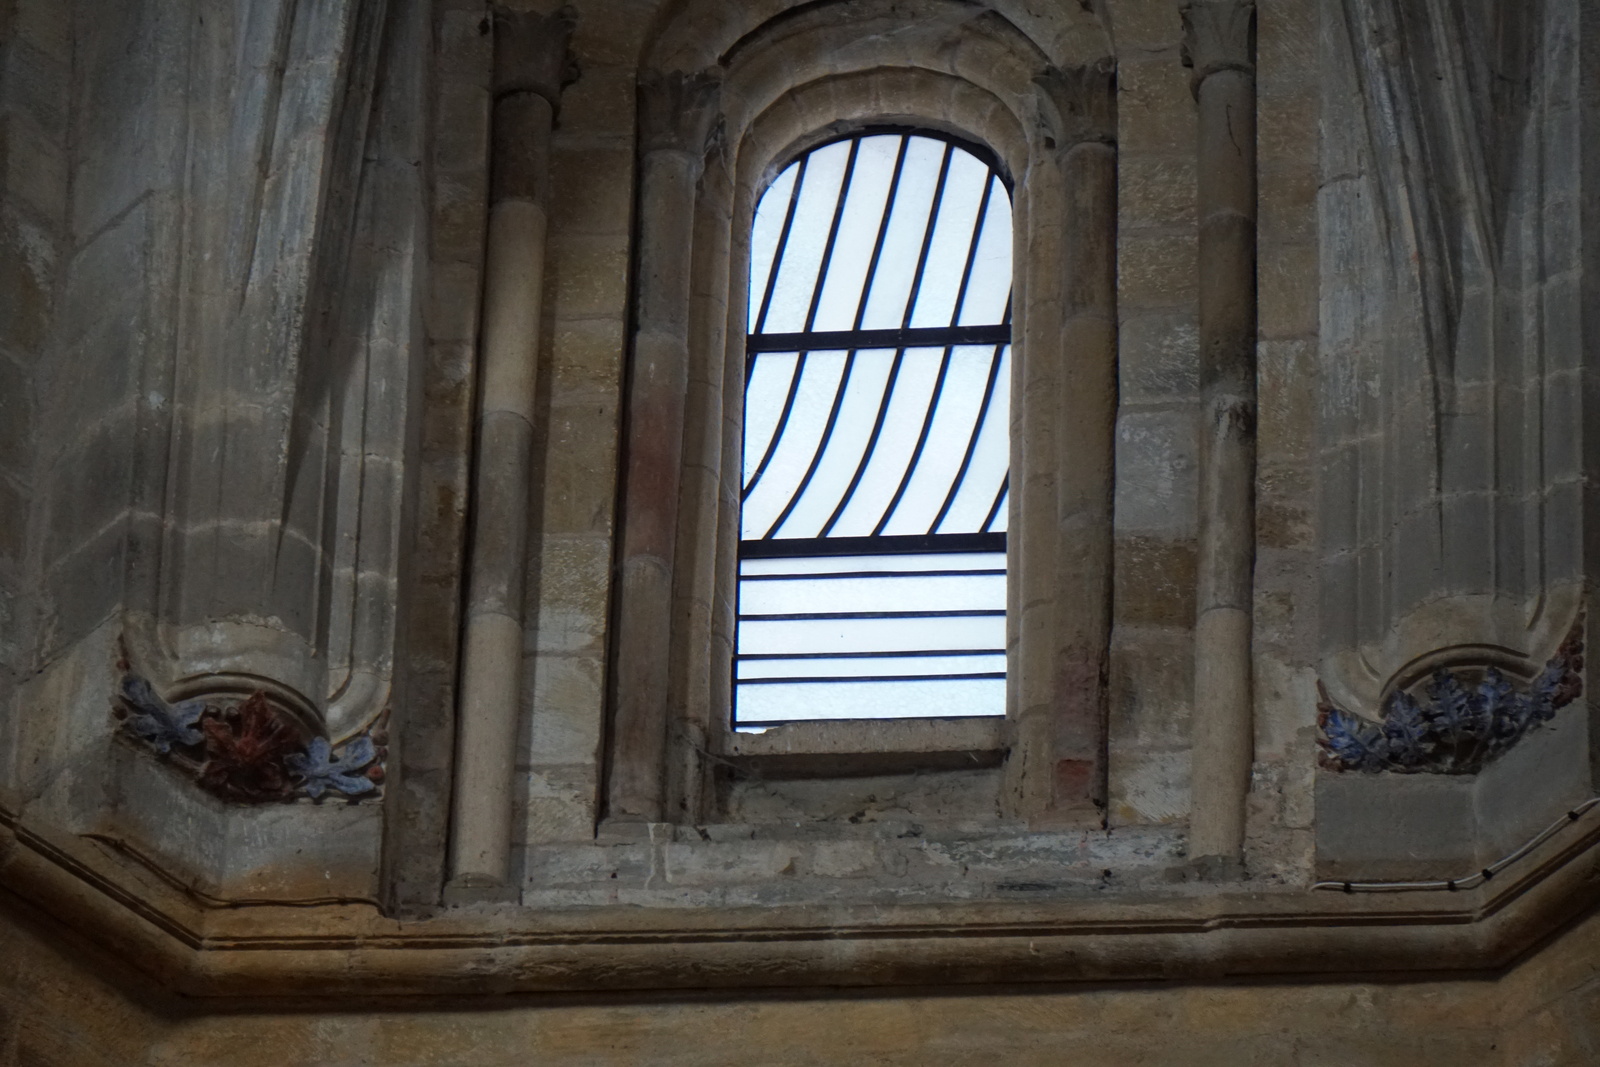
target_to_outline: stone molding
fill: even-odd
[[[120,842],[101,836],[54,840],[0,807],[0,885],[20,904],[69,927],[178,994],[210,998],[442,996],[516,992],[1060,982],[1237,977],[1478,972],[1505,969],[1564,924],[1600,901],[1600,810],[1575,819],[1572,833],[1542,845],[1521,865],[1474,889],[1400,894],[1313,894],[1301,887],[1259,886],[1198,896],[1181,888],[1116,901],[1080,898],[1042,903],[971,902],[885,909],[879,904],[817,908],[644,909],[626,906],[546,912],[479,906],[419,922],[386,918],[371,899],[223,900],[200,894]]]

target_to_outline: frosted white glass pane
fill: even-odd
[[[820,331],[848,330],[854,328],[874,244],[884,213],[901,137],[897,135],[881,135],[861,139],[835,246],[812,329]]]
[[[803,330],[810,307],[849,152],[848,142],[840,142],[817,150],[808,157],[807,169],[786,248],[778,271],[778,277],[767,318],[762,327],[763,332],[797,332]]]
[[[997,177],[992,179],[992,189],[966,295],[957,321],[960,326],[1003,323],[1005,308],[1010,296],[1012,276],[1012,225],[1010,200],[1002,182]]]
[[[777,427],[799,358],[796,353],[762,353],[753,360],[748,371],[744,417],[744,464],[742,486],[748,484],[770,444]]]
[[[971,655],[886,656],[836,658],[744,660],[738,663],[737,675],[740,680],[783,678],[815,678],[822,679],[895,676],[924,677],[932,675],[965,674],[1004,674],[1007,662],[1003,652]]]
[[[805,359],[795,400],[768,468],[751,489],[742,509],[742,538],[763,537],[794,493],[819,445],[834,396],[838,389],[845,359],[845,352],[811,352]]]
[[[754,330],[770,274],[799,166],[798,161],[786,168],[763,195],[758,207],[751,234],[751,280],[749,294],[749,330]]]
[[[893,363],[894,351],[880,349],[858,351],[852,365],[838,416],[816,471],[787,520],[774,536],[781,537],[812,537],[821,535],[825,524],[841,500],[864,456],[884,393],[888,375]]]
[[[1002,348],[1002,358],[995,389],[970,463],[950,510],[936,532],[941,533],[980,532],[1009,469],[1009,409],[1010,345]],[[1004,529],[1003,519],[995,529]]]
[[[953,152],[924,271],[910,323],[912,327],[948,326],[954,321],[956,300],[973,240],[979,204],[991,173],[988,166],[969,153],[958,150]]]
[[[914,348],[906,350],[893,390],[880,435],[857,489],[831,532],[831,536],[863,536],[870,535],[896,491],[915,447],[930,401],[943,353],[943,348]]]
[[[910,535],[928,533],[950,491],[975,430],[994,355],[993,346],[961,346],[952,350],[946,377],[937,400],[928,436],[905,493],[883,531],[886,535]]]
[[[852,578],[817,577],[772,579],[746,579],[741,586],[739,609],[742,616],[837,612],[870,612],[1003,610],[1005,605],[1005,576],[929,576],[909,573],[896,577]]]
[[[743,684],[737,686],[737,716],[740,723],[842,719],[981,716],[1003,716],[1005,709],[1005,681],[1001,679],[965,680]]]
[[[1002,615],[967,617],[818,620],[741,620],[739,627],[739,653],[748,654],[844,653],[870,651],[884,652],[1003,649],[1005,637],[1005,620]]]
[[[868,298],[863,329],[898,329],[902,324],[908,296],[928,225],[939,169],[946,147],[943,142],[924,137],[911,137],[908,144],[899,188],[893,205],[879,265]]]
[[[741,575],[820,574],[858,572],[878,573],[901,571],[942,571],[993,570],[1003,572],[1006,564],[1005,554],[1000,552],[980,552],[976,553],[910,553],[906,554],[756,559],[745,559],[740,566]]]

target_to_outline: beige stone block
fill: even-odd
[[[1303,465],[1263,461],[1258,467],[1256,530],[1259,544],[1264,548],[1309,549],[1315,546],[1316,532],[1314,522],[1315,507],[1311,471]]]
[[[1116,630],[1109,659],[1109,725],[1112,749],[1143,750],[1175,750],[1188,746],[1193,676],[1193,636],[1186,630],[1121,626]]]
[[[603,662],[592,656],[539,655],[527,659],[523,673],[526,692],[524,703],[530,708],[524,728],[526,735],[522,758],[533,764],[592,764],[596,758],[602,729],[605,671]]]
[[[1174,52],[1148,59],[1122,60],[1118,66],[1118,144],[1120,152],[1135,153],[1145,152],[1193,156],[1198,140],[1197,110],[1189,88],[1189,72],[1178,61]]]
[[[1123,151],[1117,160],[1119,226],[1123,228],[1196,226],[1196,171],[1193,157],[1166,153],[1146,154]]]
[[[426,326],[430,340],[474,343],[477,338],[482,296],[480,288],[481,270],[477,265],[468,263],[436,263],[433,269]]]
[[[1196,548],[1191,540],[1177,541],[1148,536],[1124,535],[1118,537],[1115,544],[1114,589],[1113,599],[1115,620],[1118,625],[1190,627],[1193,623],[1195,614],[1194,588],[1196,569]]]
[[[587,236],[553,234],[547,246],[546,283],[554,298],[549,307],[556,320],[591,318],[621,319],[625,315],[627,292],[629,253],[627,238],[620,236]]]
[[[487,187],[483,167],[470,172],[439,172],[435,176],[430,255],[437,262],[460,263],[477,266],[483,264],[486,235]]]
[[[1263,167],[1258,176],[1258,243],[1264,247],[1284,243],[1316,242],[1317,236],[1317,199],[1319,194],[1320,178],[1312,156]]]
[[[1311,83],[1286,87],[1280,92],[1258,97],[1257,122],[1257,147],[1259,161],[1268,165],[1283,162],[1301,162],[1317,159],[1317,139],[1321,115],[1320,85]]]
[[[1147,230],[1123,231],[1118,239],[1118,305],[1123,314],[1144,310],[1192,310],[1198,298],[1197,267],[1197,232],[1192,229],[1164,228]]]
[[[1259,303],[1258,320],[1260,337],[1267,340],[1314,337],[1317,333],[1319,310],[1319,273],[1318,250],[1314,244],[1277,244],[1259,248],[1258,275]]]
[[[613,546],[608,537],[546,535],[536,542],[537,605],[532,647],[537,651],[600,654],[607,621]]]
[[[1154,53],[1167,50],[1169,61],[1176,65],[1179,61],[1179,48],[1182,42],[1183,30],[1177,6],[1168,0],[1119,0],[1108,8],[1120,53]]]
[[[1319,3],[1314,0],[1274,0],[1257,5],[1256,63],[1259,92],[1264,99],[1282,90],[1320,83],[1321,57],[1317,49],[1321,34]]]
[[[615,401],[592,400],[552,407],[548,419],[548,446],[544,475],[542,529],[551,534],[606,534],[610,529],[616,494],[618,433]]]
[[[1127,826],[1174,822],[1187,816],[1190,808],[1190,757],[1188,751],[1129,751],[1112,749],[1108,769],[1111,817],[1113,824]]]
[[[594,395],[617,396],[620,390],[626,343],[624,319],[604,319],[565,320],[554,324],[552,388],[557,395]]]
[[[626,144],[558,146],[551,154],[551,186],[550,217],[552,230],[560,233],[594,235],[626,235],[629,228],[634,187],[634,154]]]
[[[583,70],[583,76],[563,92],[557,117],[556,148],[563,148],[580,137],[586,140],[602,137],[630,137],[634,129],[636,104],[635,97],[636,74],[628,65],[608,66],[597,65]]]

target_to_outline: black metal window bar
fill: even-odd
[[[906,130],[867,130],[813,149],[781,171],[761,199],[753,228],[744,415],[744,461],[734,689],[735,727],[750,729],[793,720],[1004,714],[1011,260],[1011,207],[1008,187],[982,149],[940,135]]]

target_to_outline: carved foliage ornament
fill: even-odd
[[[1182,63],[1191,69],[1191,92],[1198,95],[1199,86],[1211,74],[1230,70],[1253,75],[1255,46],[1255,5],[1253,0],[1193,0],[1181,8],[1184,32],[1181,54]]]
[[[145,678],[126,668],[111,706],[123,734],[153,752],[209,792],[226,801],[241,803],[281,802],[304,797],[318,801],[334,793],[352,802],[380,797],[386,753],[383,717],[370,729],[335,748],[324,737],[307,738],[295,720],[272,705],[262,691],[227,705],[206,698],[167,704]]]
[[[1335,771],[1474,774],[1582,694],[1583,642],[1581,616],[1553,657],[1527,684],[1508,678],[1494,666],[1465,665],[1437,669],[1425,681],[1394,691],[1385,703],[1381,721],[1372,721],[1335,705],[1319,681],[1318,727],[1321,765]]]

